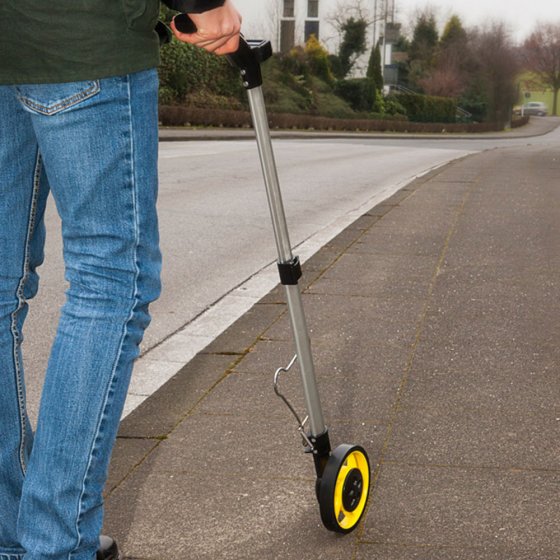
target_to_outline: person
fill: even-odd
[[[0,7],[0,513],[0,560],[115,560],[121,557],[112,538],[100,536],[103,512],[102,492],[134,361],[145,329],[150,321],[148,305],[160,295],[160,258],[156,209],[158,132],[157,101],[158,36],[154,30],[159,11],[159,0],[2,0]],[[68,288],[47,368],[35,432],[27,416],[22,361],[22,332],[28,301],[39,290],[37,269],[42,262],[45,237],[44,211],[50,191],[61,219],[65,272]],[[173,29],[178,38],[219,55],[237,50],[241,18],[230,0],[197,0],[212,3],[208,11],[191,15],[198,30],[190,36]]]

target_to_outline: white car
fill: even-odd
[[[524,104],[522,109],[524,115],[528,115],[545,116],[548,114],[548,110],[546,104],[542,102],[529,102]]]

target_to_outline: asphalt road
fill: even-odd
[[[256,147],[254,141],[224,141],[161,142],[160,147],[160,186],[159,209],[162,248],[164,256],[164,294],[152,307],[153,321],[142,346],[143,355],[201,315],[225,295],[255,277],[277,258]],[[555,132],[544,137],[507,139],[451,140],[348,139],[276,140],[274,144],[292,243],[304,257],[312,254],[360,215],[420,174],[456,158],[500,146],[558,142],[560,135]],[[51,200],[46,217],[48,233],[45,263],[42,268],[40,293],[31,304],[25,331],[24,349],[29,410],[33,420],[36,415],[43,376],[65,289],[58,218]],[[270,284],[263,283],[260,288],[266,293]],[[219,334],[207,332],[208,338]]]

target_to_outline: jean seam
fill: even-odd
[[[127,335],[129,323],[133,317],[137,303],[139,270],[137,258],[137,254],[139,243],[139,223],[137,203],[137,192],[136,194],[137,183],[135,175],[134,156],[134,139],[132,121],[130,75],[126,76],[129,119],[130,151],[131,156],[130,161],[130,171],[134,226],[134,249],[133,253],[134,277],[132,298],[132,304],[126,321],[123,326],[123,329],[111,374],[105,393],[103,406],[98,419],[95,435],[90,450],[88,463],[82,483],[82,489],[78,504],[78,514],[76,524],[76,531],[78,537],[76,547],[68,554],[68,560],[71,560],[73,554],[79,547],[82,540],[80,528],[80,522],[82,518],[83,510],[83,500],[88,479],[90,474],[92,458],[97,446],[104,420],[108,417],[106,413],[112,388],[114,385],[117,373],[117,369],[125,339]]]
[[[38,103],[24,96],[18,96],[21,102],[31,109],[43,115],[49,116],[70,107],[79,102],[90,98],[97,94],[100,90],[100,83],[98,79],[92,82],[90,87],[67,98],[52,106],[47,106]]]
[[[40,153],[37,152],[36,160],[33,178],[33,187],[25,242],[23,267],[22,276],[16,290],[16,295],[18,303],[17,307],[11,315],[11,331],[13,339],[13,354],[16,382],[21,435],[19,451],[19,460],[23,475],[26,473],[26,459],[25,455],[26,441],[26,423],[27,421],[25,412],[26,406],[24,392],[21,366],[18,353],[18,347],[21,340],[21,336],[17,324],[17,318],[25,303],[25,296],[24,289],[29,276],[30,260],[29,248],[31,239],[35,226],[41,171],[42,173],[42,162]]]

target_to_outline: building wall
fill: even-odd
[[[294,18],[284,17],[284,2],[290,3],[290,0],[234,0],[235,5],[242,15],[243,19],[243,32],[248,36],[260,36],[271,40],[273,47],[276,51],[280,51],[280,29],[282,20],[292,20],[294,24],[294,41],[296,45],[305,43],[305,31],[306,21],[311,21],[319,24],[319,38],[323,43],[328,38],[329,44],[334,31],[326,20],[338,0],[318,0],[318,17],[308,17],[308,0],[293,0]]]
[[[308,33],[311,27],[318,25],[319,31],[318,38],[331,54],[337,51],[340,40],[337,30],[330,21],[336,12],[355,5],[355,0],[318,0],[318,17],[312,17],[308,16],[309,0],[233,0],[235,5],[243,17],[243,33],[249,38],[262,38],[270,40],[276,53],[282,50],[281,29],[284,25],[286,31],[286,24],[282,24],[283,20],[293,22],[294,40],[294,45],[304,45],[306,38],[306,26]],[[367,36],[367,50],[357,63],[354,71],[354,75],[364,75],[366,71],[374,34],[373,25],[369,25]],[[284,18],[284,2],[293,2],[294,18]],[[387,63],[390,63],[390,44],[386,52]],[[369,20],[373,18],[373,7],[366,16]]]

